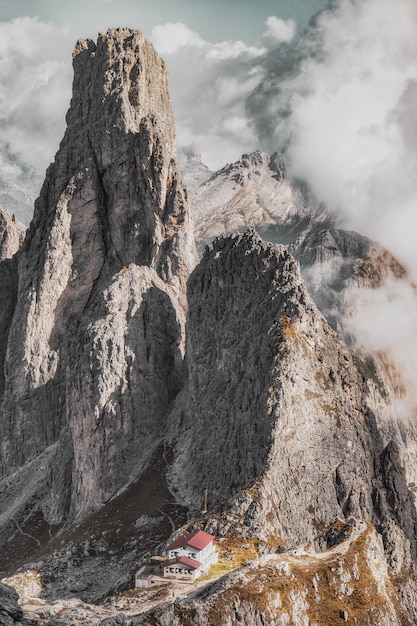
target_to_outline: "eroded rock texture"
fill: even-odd
[[[142,469],[162,434],[165,417],[181,384],[184,335],[185,286],[195,253],[185,188],[176,168],[175,131],[164,64],[140,32],[121,28],[100,36],[96,44],[90,40],[79,41],[73,53],[74,75],[73,97],[67,116],[67,129],[54,162],[49,168],[18,263],[19,284],[15,312],[9,332],[1,420],[1,468],[6,477],[0,487],[4,502],[11,511],[10,488],[32,463],[24,496],[26,510],[36,491],[40,516],[58,525],[68,514],[79,515],[107,500]],[[7,478],[15,470],[15,481]]]
[[[387,551],[397,563],[397,575],[402,568],[409,570],[415,557],[416,515],[395,443],[385,448],[375,417],[367,403],[367,380],[365,368],[329,326],[309,297],[295,260],[284,247],[263,243],[254,231],[216,240],[190,278],[187,345],[188,386],[176,411],[182,437],[177,437],[177,456],[172,473],[172,483],[190,507],[200,507],[204,487],[208,489],[210,505],[231,513],[227,526],[239,520],[239,531],[266,540],[279,537],[287,545],[316,543],[319,533],[336,519],[354,516],[375,522],[383,533]],[[227,507],[221,503],[229,499]]]
[[[9,330],[16,304],[18,278],[17,275],[17,264],[14,256],[18,250],[23,240],[23,231],[9,215],[0,207],[0,303],[0,399],[3,392],[4,386],[4,363],[6,354]]]
[[[18,595],[13,587],[0,583],[0,624],[3,626],[14,626],[15,623],[20,623],[24,613],[18,603]]]
[[[238,161],[226,165],[217,171],[210,171],[201,161],[201,157],[190,152],[181,155],[181,167],[189,190],[195,225],[195,235],[200,248],[216,236],[253,227],[267,240],[287,244],[293,241],[313,223],[328,223],[329,217],[324,210],[307,201],[300,189],[286,177],[284,158],[281,153],[268,154],[264,152],[256,151],[242,156]]]
[[[243,567],[206,586],[187,600],[179,600],[171,604],[165,603],[146,613],[133,619],[133,626],[145,625],[151,623],[157,626],[191,624],[198,626],[233,626],[239,624],[266,626],[283,626],[290,624],[301,626],[311,624],[324,625],[350,623],[366,626],[411,626],[412,622],[401,607],[401,600],[392,582],[385,562],[381,538],[370,525],[351,520],[350,524],[337,523],[342,527],[354,526],[348,533],[348,537],[338,545],[317,555],[301,550],[280,555],[269,554],[252,561]]]

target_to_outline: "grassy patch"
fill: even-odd
[[[303,336],[298,333],[296,329],[296,318],[290,318],[284,315],[279,318],[276,328],[274,338],[274,346],[278,351],[278,355],[282,357],[289,355],[289,344],[298,345],[302,348],[305,354],[307,354],[308,350]]]

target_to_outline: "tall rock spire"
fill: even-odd
[[[79,40],[73,54],[74,75],[73,96],[67,116],[67,129],[53,164],[49,167],[19,261],[19,285],[16,310],[10,330],[1,421],[3,473],[22,466],[47,450],[64,460],[59,469],[51,460],[51,503],[43,508],[57,521],[70,509],[75,516],[112,495],[146,463],[146,454],[158,443],[165,417],[181,383],[184,322],[185,284],[196,258],[186,192],[176,166],[175,132],[165,65],[139,31],[112,28],[95,43],[90,40]]]

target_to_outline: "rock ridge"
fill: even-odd
[[[185,314],[185,284],[195,260],[195,250],[186,190],[176,166],[175,130],[164,63],[139,31],[111,28],[96,41],[80,40],[75,47],[73,95],[67,117],[67,129],[53,164],[49,167],[24,244],[17,258],[18,286],[15,311],[8,332],[8,349],[4,365],[4,389],[1,408],[1,470],[6,479],[0,486],[0,500],[11,505],[7,476],[34,463],[43,480],[29,481],[24,506],[29,511],[32,503],[43,523],[55,528],[67,520],[82,516],[108,499],[142,471],[163,435],[165,419],[172,403],[181,386]],[[18,523],[30,523],[27,513],[13,509]],[[3,526],[3,537],[15,534],[11,520]]]
[[[414,572],[416,553],[416,514],[398,449],[393,441],[386,446],[374,414],[367,403],[367,378],[364,366],[335,331],[331,329],[310,298],[296,261],[284,247],[263,242],[254,231],[217,238],[189,279],[186,357],[188,380],[176,409],[175,440],[176,457],[171,472],[172,486],[189,507],[198,512],[204,489],[208,488],[209,508],[215,513],[206,520],[207,527],[221,534],[236,533],[266,541],[282,541],[288,547],[309,543],[319,549],[321,532],[338,518],[345,519],[354,516],[374,523],[383,536],[388,559],[397,574],[403,569]]]

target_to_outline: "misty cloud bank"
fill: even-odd
[[[278,147],[286,151],[290,172],[305,181],[318,199],[341,214],[347,227],[356,230],[389,247],[402,260],[417,270],[417,253],[412,233],[404,224],[415,225],[417,179],[417,6],[414,0],[400,0],[394,3],[387,0],[365,0],[359,3],[343,0],[318,16],[311,28],[282,50],[283,58],[275,50],[265,58],[265,77],[247,100],[247,111],[264,146],[269,149]]]
[[[213,170],[239,158],[242,153],[256,149],[285,150],[290,174],[305,181],[318,200],[340,215],[341,223],[385,245],[409,270],[412,280],[417,281],[417,248],[415,241],[417,214],[417,7],[415,0],[342,0],[334,1],[300,33],[292,20],[284,21],[272,16],[267,20],[263,36],[251,46],[237,40],[211,44],[182,23],[168,23],[155,27],[150,38],[168,65],[179,148],[192,147],[202,153],[203,161]],[[70,53],[78,35],[35,19],[26,18],[0,24],[0,71],[0,181],[20,179],[30,167],[40,175],[52,159],[63,133],[71,86]],[[360,338],[369,349],[392,351],[401,368],[413,373],[417,366],[417,358],[407,346],[417,346],[417,303],[415,292],[409,285],[391,286],[370,295],[352,321]]]
[[[417,5],[414,0],[399,0],[395,3],[385,0],[340,0],[317,16],[305,31],[296,33],[295,25],[270,18],[263,39],[250,48],[231,42],[222,44],[222,55],[209,43],[189,37],[167,52],[166,58],[171,74],[181,145],[194,142],[207,164],[216,167],[216,158],[233,161],[245,150],[260,148],[271,152],[279,149],[285,151],[289,174],[306,182],[316,199],[338,214],[342,225],[383,244],[406,266],[413,281],[417,281],[417,120]],[[406,379],[409,391],[415,387],[412,382],[417,365],[417,299],[415,290],[408,281],[393,281],[380,290],[356,294],[358,304],[354,316],[341,322],[366,348],[386,353]],[[187,58],[194,72],[192,80],[177,91],[178,80]],[[413,392],[405,405],[410,412],[416,402],[417,394]],[[162,43],[165,26],[157,33]]]
[[[0,180],[10,182],[23,180],[31,169],[38,175],[42,174],[51,161],[65,130],[65,113],[69,105],[71,93],[72,70],[70,62],[70,56],[73,45],[72,36],[69,31],[33,18],[20,18],[7,23],[0,23]]]

